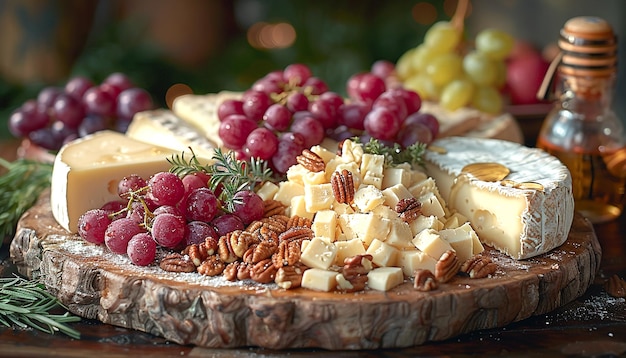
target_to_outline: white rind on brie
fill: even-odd
[[[530,148],[507,141],[492,139],[482,139],[463,137],[449,137],[436,140],[431,146],[434,150],[428,150],[425,155],[427,173],[434,178],[441,193],[449,208],[467,217],[483,243],[492,246],[517,259],[524,259],[545,253],[561,245],[567,238],[573,220],[574,204],[570,171],[558,159],[539,149]],[[503,181],[483,181],[469,174],[462,175],[462,170],[466,165],[474,163],[499,163],[509,168],[510,172]]]

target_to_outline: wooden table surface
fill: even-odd
[[[346,351],[332,352],[332,356],[343,357],[366,357],[445,356],[449,357],[482,356],[603,356],[607,357],[626,356],[626,299],[610,297],[603,288],[602,283],[614,273],[626,279],[626,214],[611,222],[593,226],[603,251],[601,267],[595,282],[582,297],[548,314],[536,316],[501,328],[475,332],[444,341],[403,349],[364,351]],[[15,357],[118,357],[132,355],[155,357],[213,356],[222,357],[307,357],[329,352],[322,350],[305,350],[275,351],[254,348],[232,349],[212,349],[189,346],[182,346],[152,335],[84,319],[70,325],[81,332],[81,340],[76,340],[61,334],[50,335],[32,330],[13,329],[0,326],[0,356]],[[10,238],[6,238],[0,249],[0,276],[11,276],[16,270],[9,257],[8,249]],[[0,156],[10,160],[14,159],[16,142],[0,142]]]

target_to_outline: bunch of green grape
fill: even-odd
[[[475,39],[474,48],[467,48],[462,41],[462,30],[456,28],[451,22],[443,21],[436,23],[426,32],[423,43],[405,52],[396,62],[396,74],[405,87],[418,93],[423,99],[439,103],[443,108],[453,111],[462,107],[472,107],[487,113],[496,114],[502,112],[503,102],[500,90],[506,83],[506,59],[514,45],[514,38],[505,32],[495,29],[485,29],[478,33]]]

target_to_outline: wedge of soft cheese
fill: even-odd
[[[214,151],[217,145],[205,137],[197,128],[181,119],[172,112],[165,109],[156,109],[158,110],[145,111],[137,113],[133,118],[125,134],[131,138],[176,150],[180,152],[185,152],[187,158],[191,158],[190,147],[197,156],[208,158],[213,157]]]
[[[529,148],[509,141],[460,137],[451,137],[435,140],[425,155],[427,173],[435,180],[438,188],[449,208],[467,217],[482,242],[498,249],[516,259],[524,259],[545,253],[561,245],[567,238],[573,220],[574,204],[570,172],[558,159],[541,150]]]
[[[137,174],[147,179],[151,175],[161,171],[167,171],[171,165],[166,159],[179,151],[142,142],[113,131],[102,131],[71,142],[61,148],[55,159],[51,181],[51,203],[53,216],[63,228],[71,232],[76,232],[79,217],[88,210],[100,207],[107,202],[120,199],[117,193],[117,184],[122,178],[131,174]]]

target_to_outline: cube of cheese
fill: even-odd
[[[343,160],[347,163],[352,162],[357,164],[357,165],[361,163],[364,153],[363,146],[354,142],[350,140],[345,140],[342,145],[342,151],[341,149],[342,154],[341,156]]]
[[[388,188],[396,185],[400,184],[408,188],[411,184],[412,175],[410,170],[406,168],[398,167],[388,167],[383,170],[383,176],[382,189]]]
[[[427,254],[419,250],[412,250],[400,251],[398,257],[398,266],[402,268],[404,275],[408,277],[413,277],[416,269],[423,269],[428,270],[434,273],[435,271],[435,266],[437,262],[434,258]]]
[[[372,255],[372,262],[377,265],[381,267],[391,266],[395,266],[397,261],[398,249],[381,241],[382,240],[374,239],[366,250],[366,254]]]
[[[408,187],[408,189],[414,197],[418,198],[428,192],[438,192],[438,189],[436,183],[432,178],[428,177],[423,180],[418,182],[413,182],[416,183]]]
[[[336,278],[337,272],[316,268],[311,268],[304,271],[301,284],[301,287],[313,290],[320,291],[328,292],[334,290],[337,285]]]
[[[445,225],[444,223],[444,228],[456,228],[460,226],[469,221],[465,216],[457,212],[454,212],[446,218]]]
[[[297,216],[313,220],[315,214],[307,211],[306,207],[306,203],[303,195],[299,195],[292,198],[288,213],[287,214],[292,217]]]
[[[376,238],[386,238],[390,229],[390,221],[379,216],[369,213],[355,213],[353,214],[343,214],[339,216],[339,221],[342,232],[349,238],[358,238],[364,243],[366,247],[370,245],[371,241]]]
[[[286,173],[287,181],[290,182],[299,184],[303,186],[304,182],[303,177],[310,171],[300,164],[295,164],[295,165],[290,166]]]
[[[302,176],[302,180],[306,188],[307,185],[312,185],[328,183],[326,179],[325,173],[323,171],[319,172],[311,172],[309,171]]]
[[[337,155],[329,150],[320,145],[316,145],[310,148],[310,150],[316,154],[321,157],[324,162],[324,163],[328,163],[331,160],[337,157]]]
[[[336,201],[332,204],[332,208],[337,214],[337,215],[353,213],[355,212],[354,208],[348,204],[344,203],[340,203]]]
[[[390,220],[390,229],[389,233],[384,241],[385,243],[394,247],[401,250],[406,249],[414,248],[415,247],[412,241],[414,236],[408,224],[402,220],[397,219],[395,220]]]
[[[446,215],[445,204],[441,202],[439,198],[435,194],[431,192],[427,192],[418,198],[418,201],[421,202],[422,206],[421,208],[422,214],[428,216],[433,215],[437,217],[443,221]]]
[[[398,213],[392,208],[386,205],[380,205],[373,210],[372,209],[372,213],[381,217],[384,218],[391,220],[399,220],[400,218]]]
[[[293,197],[298,196],[304,195],[304,186],[296,182],[287,181],[283,181],[278,184],[278,190],[274,196],[274,200],[280,201],[283,205],[289,206],[291,203]]]
[[[379,189],[382,187],[382,176],[378,176],[370,172],[366,172],[362,177],[362,182],[360,182],[364,185],[371,185]]]
[[[273,199],[278,191],[279,187],[278,185],[270,181],[266,181],[256,192],[264,201],[266,200]]]
[[[391,208],[395,208],[398,202],[403,199],[412,198],[413,196],[403,184],[396,184],[392,186],[389,186],[382,191],[385,198],[384,204]]]
[[[368,286],[369,288],[381,291],[387,291],[403,283],[404,279],[403,273],[401,268],[397,267],[380,267],[372,270],[368,273]]]
[[[451,245],[441,238],[439,234],[435,231],[431,229],[426,229],[417,234],[412,241],[415,247],[431,256],[435,259],[438,260],[445,251],[452,250]]]
[[[321,210],[315,214],[314,219],[312,223],[312,228],[316,236],[324,238],[331,242],[335,241],[336,237],[337,215],[335,211],[331,210]]]
[[[378,206],[384,204],[385,198],[381,190],[372,185],[361,185],[354,195],[354,203],[358,209],[362,212],[369,212],[373,210]]]
[[[439,232],[440,237],[450,244],[450,245],[456,252],[457,257],[460,262],[464,262],[468,259],[473,256],[473,243],[472,232],[475,236],[475,233],[472,229],[471,231],[460,227],[456,228],[450,229],[444,229]],[[469,227],[469,223],[466,223],[465,226]]]
[[[357,238],[343,241],[335,241],[334,244],[337,250],[337,254],[335,258],[335,264],[340,266],[344,265],[344,260],[347,258],[367,253],[362,241]]]
[[[304,197],[306,205],[306,210],[311,213],[314,213],[320,210],[330,209],[332,204],[335,200],[332,189],[332,186],[329,182],[324,184],[308,185],[304,184]]]
[[[409,225],[411,229],[413,236],[417,235],[420,231],[427,229],[432,229],[436,231],[443,229],[444,225],[437,217],[433,215],[429,216],[419,215],[415,220],[411,221]]]
[[[328,269],[333,263],[337,254],[337,249],[334,244],[330,243],[319,237],[315,237],[302,249],[300,261],[310,268]]]
[[[382,178],[383,174],[385,158],[383,155],[365,153],[362,157],[360,168],[360,171],[362,175],[369,173],[372,175]]]

